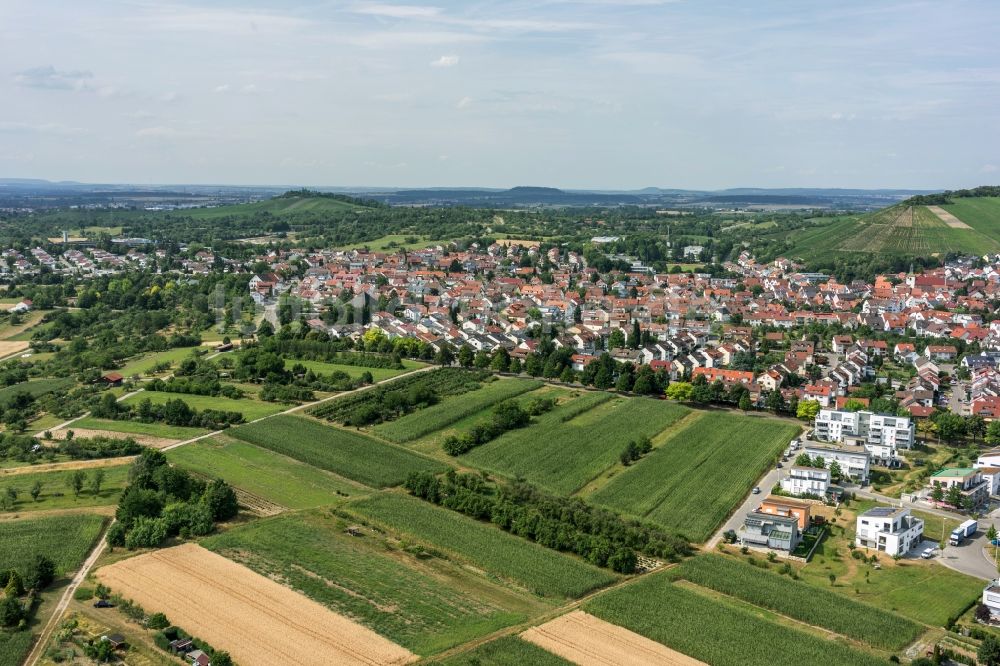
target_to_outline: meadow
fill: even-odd
[[[285,359],[285,368],[290,369],[295,365],[299,364],[317,374],[328,375],[334,372],[343,372],[354,378],[360,377],[363,373],[367,372],[371,374],[374,381],[378,382],[425,366],[417,362],[407,359],[402,360],[403,369],[373,368],[355,365],[348,365],[319,361],[307,360]]]
[[[635,398],[606,401],[598,392],[578,398],[540,417],[529,427],[507,432],[502,436],[473,450],[461,458],[479,467],[511,477],[522,477],[543,488],[558,494],[571,494],[617,463],[621,452],[629,441],[642,437],[651,438],[689,413],[687,408],[661,401]],[[585,411],[574,412],[582,406],[592,406]]]
[[[1000,197],[976,197],[974,198],[954,198],[953,203],[941,206],[977,231],[994,239],[1000,239]]]
[[[161,363],[170,363],[174,367],[197,350],[204,351],[201,347],[179,347],[138,357],[130,361],[117,371],[125,377],[130,377],[134,375],[144,376],[146,372]]]
[[[206,439],[168,451],[167,456],[171,463],[188,470],[224,480],[231,485],[289,509],[302,509],[333,504],[349,496],[361,494],[365,488],[312,466],[248,443],[220,436]]]
[[[114,467],[104,467],[82,470],[84,477],[83,489],[78,498],[68,483],[71,476],[76,472],[67,470],[0,476],[0,486],[3,492],[13,488],[17,494],[17,499],[14,504],[14,511],[21,512],[97,506],[107,506],[117,504],[120,495],[127,483],[128,464]],[[95,494],[91,485],[98,468],[105,474],[99,492]],[[41,491],[36,501],[31,497],[30,491],[35,483],[41,484]]]
[[[36,398],[42,395],[70,387],[75,383],[71,378],[47,378],[45,379],[34,379],[17,384],[0,388],[0,402],[3,402],[20,393],[27,393]]]
[[[231,436],[373,487],[384,487],[401,484],[412,471],[444,472],[447,468],[443,464],[430,460],[411,452],[357,433],[325,425],[303,417],[280,415],[263,421],[229,430]]]
[[[665,575],[649,575],[627,586],[598,596],[583,605],[584,610],[609,622],[626,628],[714,666],[801,666],[805,664],[822,664],[826,666],[875,666],[887,663],[883,658],[768,619],[741,605],[711,598],[673,583]]]
[[[76,570],[95,544],[106,520],[103,516],[77,514],[60,516],[6,521],[0,521],[0,560],[6,568],[13,568],[23,575],[37,554],[43,554],[52,559],[56,566],[58,576]]]
[[[575,598],[615,581],[618,577],[582,561],[504,532],[496,527],[412,497],[390,493],[383,493],[347,505],[347,510],[361,515],[404,535],[409,535],[442,550],[452,553],[495,576],[512,581],[543,597]]]
[[[397,443],[406,443],[417,439],[446,427],[467,417],[489,409],[496,404],[542,387],[543,383],[535,380],[521,379],[503,379],[484,385],[475,391],[448,397],[436,404],[407,415],[399,419],[376,426],[373,431],[381,437]]]
[[[516,636],[504,636],[479,646],[471,650],[449,658],[430,662],[442,666],[469,666],[475,664],[481,666],[521,666],[528,664],[535,666],[572,666],[570,662],[528,642]]]
[[[852,600],[825,589],[727,557],[710,554],[689,559],[669,573],[672,578],[685,580],[760,607],[766,608],[805,623],[819,626],[879,648],[898,651],[913,642],[925,629],[913,621],[870,605]]]
[[[739,503],[801,428],[792,424],[764,417],[754,417],[722,412],[705,412],[696,415],[647,456],[617,475],[589,498],[593,503],[643,519],[683,534],[695,542],[704,542]]]
[[[238,400],[217,396],[207,396],[155,391],[143,391],[123,401],[126,405],[135,405],[147,398],[154,404],[162,404],[170,400],[181,399],[191,407],[200,411],[208,409],[230,412],[238,412],[242,413],[246,421],[252,421],[256,419],[274,414],[287,409],[286,405],[255,400],[248,397]]]
[[[351,523],[329,513],[310,512],[254,522],[203,541],[202,545],[245,565],[263,575],[277,579],[339,613],[361,623],[418,654],[432,654],[521,621],[545,608],[544,604],[524,594],[499,586],[453,563],[434,557],[419,557],[393,546],[377,533],[361,529],[355,537],[344,532]]]

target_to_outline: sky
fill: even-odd
[[[594,189],[772,187],[951,188],[1000,183],[1000,3],[995,0],[942,2],[812,1],[520,0],[410,3],[319,0],[220,0],[175,4],[170,0],[1,0],[0,5],[0,176],[112,183],[174,183],[330,186],[545,186]]]

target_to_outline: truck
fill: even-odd
[[[959,545],[967,538],[975,534],[978,528],[977,520],[971,519],[964,522],[952,531],[949,541],[950,545]]]

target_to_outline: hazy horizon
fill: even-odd
[[[1000,3],[842,3],[834,7],[809,7],[787,2],[743,4],[674,2],[663,0],[545,0],[537,2],[276,2],[272,0],[172,3],[107,0],[79,4],[54,0],[9,0],[0,5],[0,176],[95,183],[296,185],[334,187],[507,187],[526,185],[602,190],[768,188],[953,189],[995,182],[1000,171],[1000,54],[992,31],[1000,21]]]

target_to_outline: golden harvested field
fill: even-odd
[[[0,358],[6,357],[15,354],[22,352],[28,349],[30,345],[29,341],[18,341],[0,340]]]
[[[531,628],[521,634],[522,638],[550,652],[581,666],[706,666],[699,661],[626,629],[604,621],[585,612],[577,610],[562,616],[540,626]]]
[[[236,662],[244,666],[269,666],[280,663],[308,666],[324,666],[328,664],[363,665],[388,665],[409,663],[418,659],[414,654],[364,627],[281,585],[223,557],[194,544],[185,544],[124,560],[98,570],[97,578],[113,590],[135,601],[151,612],[164,612],[169,620],[219,649],[227,650]]]
[[[108,467],[113,467],[130,463],[134,460],[136,456],[124,456],[120,457],[86,460],[77,460],[53,463],[46,463],[9,468],[0,468],[0,477],[7,475],[31,474],[54,471],[79,470]]]
[[[161,449],[183,440],[141,434],[84,428],[75,428],[71,425],[66,428],[50,431],[53,439],[60,440],[65,439],[69,431],[73,431],[75,438],[105,437],[111,439],[132,439],[138,443],[151,448]]]
[[[969,225],[963,222],[950,212],[939,206],[928,205],[927,208],[946,224],[951,228],[968,229],[973,229]]]

